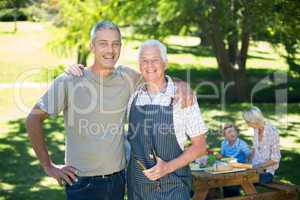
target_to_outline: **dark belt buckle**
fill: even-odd
[[[99,177],[103,179],[108,178],[109,178],[122,172],[120,170],[119,172],[115,172],[111,174],[104,175],[100,175],[96,176]]]
[[[104,179],[108,177],[110,175],[100,175],[100,178]]]
[[[114,173],[112,174],[102,175],[101,175],[96,176],[102,179],[105,179],[111,177],[113,175],[114,175]]]

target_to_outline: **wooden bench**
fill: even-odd
[[[255,170],[248,170],[243,172],[238,172],[226,174],[211,175],[211,174],[195,172],[193,174],[193,183],[195,194],[193,200],[217,199],[230,200],[298,200],[299,187],[289,184],[279,182],[275,182],[268,184],[258,184],[259,176]],[[209,197],[208,193],[213,190],[217,188],[221,188],[225,186],[230,186],[232,185],[240,185],[244,192],[243,196],[232,197],[228,198],[223,198]]]
[[[265,184],[261,184],[256,187],[263,187],[269,190],[270,191],[259,192],[258,190],[258,193],[244,196],[225,198],[221,198],[224,200],[298,200],[298,196],[299,190],[298,188],[292,185],[276,182],[277,183]],[[217,200],[222,200],[221,199],[214,199]]]
[[[244,190],[247,195],[255,194],[256,193],[256,189],[254,186],[255,183],[258,183],[259,179],[259,176],[256,170],[250,169],[250,170],[234,172],[230,173],[220,174],[212,174],[205,172],[192,172],[193,176],[193,186],[195,193],[193,199],[194,200],[205,200],[208,194],[209,190],[216,188],[221,188],[227,186],[239,185]]]

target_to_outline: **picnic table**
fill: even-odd
[[[250,169],[246,170],[240,171],[235,171],[227,173],[213,173],[201,171],[192,171],[193,179],[193,186],[194,192],[193,200],[204,200],[208,197],[209,190],[229,186],[240,185],[245,194],[244,196],[240,196],[227,198],[220,198],[223,199],[234,200],[257,199],[272,200],[281,199],[298,200],[297,196],[298,194],[297,190],[290,185],[280,183],[276,183],[261,185],[259,186],[266,188],[265,192],[257,192],[255,185],[259,182],[259,175],[255,169]],[[219,199],[217,198],[211,198],[214,199]]]

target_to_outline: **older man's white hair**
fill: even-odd
[[[148,46],[158,47],[159,48],[161,57],[164,62],[167,62],[167,49],[165,45],[163,44],[158,40],[150,39],[151,40],[147,40],[142,43],[139,48],[138,53],[138,58],[142,57],[141,56],[141,54],[144,48]]]
[[[243,114],[243,116],[244,120],[251,123],[264,124],[265,120],[265,119],[261,111],[258,107],[251,107],[250,109],[246,110]]]

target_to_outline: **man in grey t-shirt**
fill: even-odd
[[[45,171],[49,176],[54,178],[61,184],[66,182],[66,188],[67,198],[72,200],[81,199],[86,199],[90,200],[99,199],[105,199],[116,200],[123,199],[124,195],[125,181],[124,172],[125,164],[124,137],[123,131],[126,107],[130,96],[135,89],[140,79],[140,75],[133,70],[126,67],[121,66],[114,68],[119,57],[121,48],[121,36],[119,28],[111,22],[107,21],[103,21],[95,25],[91,32],[91,50],[94,55],[94,62],[92,66],[83,71],[83,77],[79,77],[63,74],[56,78],[48,90],[40,100],[34,107],[27,118],[26,125],[33,148]],[[53,163],[49,155],[43,136],[42,125],[43,121],[50,116],[56,116],[61,112],[63,112],[64,118],[64,124],[66,131],[66,152],[64,165],[57,165]]]
[[[49,176],[54,178],[61,184],[66,181],[66,191],[68,199],[115,199],[119,200],[124,198],[124,188],[125,182],[124,171],[125,165],[124,140],[123,128],[125,112],[129,97],[134,90],[137,83],[141,76],[133,70],[122,66],[115,68],[115,65],[119,57],[121,48],[121,36],[119,28],[114,24],[105,20],[95,25],[91,33],[91,50],[95,57],[93,65],[89,69],[85,70],[83,78],[69,75],[63,74],[56,78],[48,90],[35,106],[29,115],[26,122],[29,135],[33,148],[45,171]],[[42,131],[42,124],[43,120],[50,116],[57,116],[63,110],[66,133],[66,146],[65,165],[57,165],[52,162],[47,150]]]

